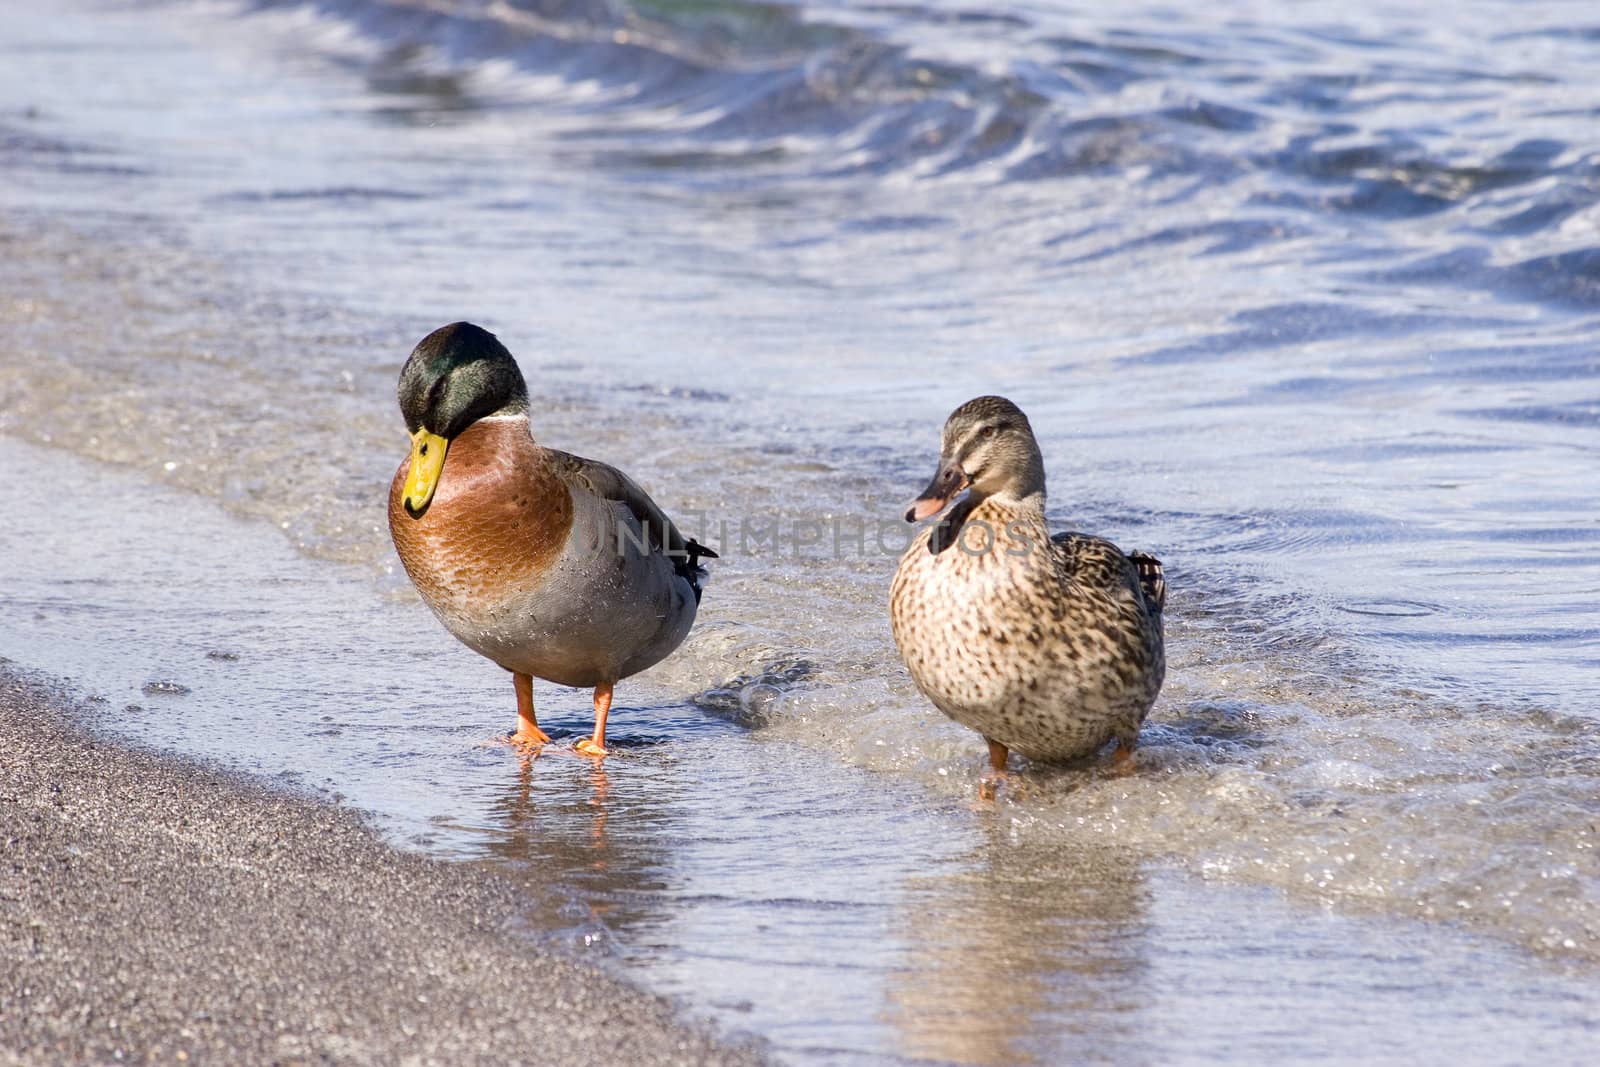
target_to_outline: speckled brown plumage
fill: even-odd
[[[1053,761],[1087,756],[1115,737],[1130,750],[1161,685],[1165,667],[1161,620],[1166,588],[1159,561],[1143,553],[1127,555],[1107,540],[1078,533],[1051,534],[1045,519],[1042,461],[1026,417],[1003,398],[980,398],[957,410],[946,425],[940,472],[917,510],[946,506],[965,483],[969,492],[944,520],[921,532],[902,558],[891,588],[891,620],[895,640],[915,684],[944,714],[1028,758]]]

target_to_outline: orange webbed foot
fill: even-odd
[[[523,751],[535,750],[549,743],[551,739],[543,730],[536,727],[529,728],[525,722],[516,731],[507,737],[507,743]]]
[[[984,775],[980,780],[978,790],[978,800],[985,802],[991,802],[995,801],[1001,788],[1009,784],[1009,776],[1003,772],[991,772]]]
[[[574,745],[577,753],[601,760],[609,754],[604,742],[607,719],[612,702],[613,688],[612,683],[602,683],[596,687],[594,692],[595,728],[593,736],[581,739]]]
[[[1129,777],[1136,773],[1137,767],[1135,756],[1135,742],[1126,742],[1119,740],[1113,752],[1110,771],[1115,777]]]
[[[1010,751],[1007,746],[992,739],[986,739],[990,763],[990,770],[986,772],[980,781],[978,793],[980,801],[988,802],[995,800],[999,790],[1008,780],[1006,769]]]
[[[550,737],[538,726],[533,703],[531,675],[513,671],[514,685],[518,707],[518,728],[505,740],[522,754],[537,753],[540,747],[550,742]]]
[[[609,750],[603,745],[598,743],[592,738],[587,737],[579,740],[574,747],[576,752],[582,755],[598,758],[603,758],[609,755]]]

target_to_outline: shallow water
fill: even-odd
[[[13,442],[10,457],[53,488],[0,532],[9,574],[6,656],[87,692],[105,730],[213,759],[368,807],[402,844],[494,865],[537,886],[527,913],[530,930],[616,962],[694,1011],[766,1036],[790,1062],[1233,1062],[1317,1058],[1389,1063],[1428,1060],[1580,1062],[1600,1005],[1587,965],[1535,959],[1493,940],[1432,924],[1352,918],[1259,888],[1208,885],[1145,850],[1097,833],[1040,835],[1025,802],[979,807],[966,789],[932,790],[908,775],[852,767],[791,736],[743,729],[678,705],[629,710],[604,769],[557,746],[527,763],[490,741],[493,712],[508,720],[503,677],[455,647],[417,639],[429,622],[421,606],[384,597],[357,567],[305,560],[269,530],[175,490],[141,484],[55,451]],[[1131,804],[1148,783],[1076,783],[1114,804]],[[450,678],[449,694],[417,693],[399,681],[422,672]],[[557,742],[584,726],[568,701]],[[174,530],[184,530],[184,553],[172,552]]]
[[[1595,34],[1559,5],[1457,7],[1448,26],[1375,6],[1332,25],[1308,8],[1222,16],[1144,9],[774,6],[413,5],[164,5],[17,15],[0,64],[5,309],[0,430],[36,473],[10,531],[5,656],[101,695],[114,730],[328,789],[384,816],[398,839],[450,855],[567,872],[555,927],[803,1061],[891,1056],[968,1062],[1348,1057],[1520,1059],[1539,1041],[1559,1060],[1592,1043],[1600,920],[1595,796],[1600,796],[1600,522],[1592,513],[1599,434]],[[397,575],[382,528],[381,491],[405,447],[391,392],[399,360],[428,328],[467,315],[501,333],[528,371],[543,439],[624,465],[725,551],[686,649],[619,692],[618,756],[603,771],[556,751],[525,768],[486,739],[511,723],[504,673],[449,644]],[[883,611],[902,502],[931,471],[942,415],[984,390],[1012,395],[1041,431],[1058,520],[1160,554],[1170,573],[1169,680],[1129,782],[1090,768],[1033,772],[992,812],[970,806],[982,746],[926,709],[896,664]],[[587,696],[540,686],[541,717],[578,736]],[[1460,1024],[1493,1010],[1504,1047]]]

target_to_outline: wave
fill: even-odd
[[[1233,37],[1136,7],[1088,27],[1069,12],[1035,8],[983,11],[938,2],[850,7],[709,0],[254,0],[243,13],[292,22],[304,41],[356,70],[396,122],[450,122],[489,112],[533,122],[561,113],[563,148],[585,163],[639,181],[712,190],[857,182],[925,182],[1038,190],[1062,222],[1036,236],[1056,267],[1122,263],[1152,255],[1261,257],[1265,249],[1315,242],[1365,286],[1442,285],[1578,309],[1600,307],[1599,248],[1571,221],[1600,205],[1600,158],[1586,146],[1600,91],[1588,74],[1600,48],[1581,34],[1560,36],[1567,61],[1534,71],[1496,42],[1497,26],[1407,27],[1408,46],[1317,23],[1301,12]],[[1075,183],[1098,176],[1143,189],[1156,207],[1191,204],[1194,210],[1145,233],[1134,228],[1098,244],[1067,223],[1085,191]],[[1428,316],[1323,316],[1310,306],[1297,318],[1319,338],[1428,328]],[[1254,337],[1246,327],[1150,358],[1183,359]],[[1368,266],[1382,225],[1382,266]]]

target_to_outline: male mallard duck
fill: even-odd
[[[716,554],[683,535],[640,487],[614,467],[541,446],[530,435],[528,387],[515,361],[494,334],[462,321],[433,331],[416,346],[400,372],[398,401],[412,440],[412,452],[394,476],[389,495],[389,529],[401,562],[424,600],[455,638],[513,673],[520,722],[512,740],[525,748],[549,742],[534,717],[532,677],[594,690],[595,730],[576,747],[587,756],[605,756],[604,733],[615,682],[658,663],[682,642],[695,618],[704,574],[697,561]]]
[[[941,456],[936,476],[906,513],[906,521],[922,521],[946,509],[964,488],[968,492],[942,521],[919,534],[901,559],[890,593],[893,636],[915,684],[945,715],[979,732],[988,743],[992,768],[985,790],[1004,772],[1010,749],[1040,761],[1068,760],[1093,753],[1114,736],[1117,765],[1125,765],[1165,675],[1162,625],[1165,585],[1159,560],[1141,553],[1125,554],[1109,541],[1078,533],[1051,534],[1046,521],[1044,462],[1027,418],[1011,401],[987,395],[967,402],[952,413],[943,427]]]

